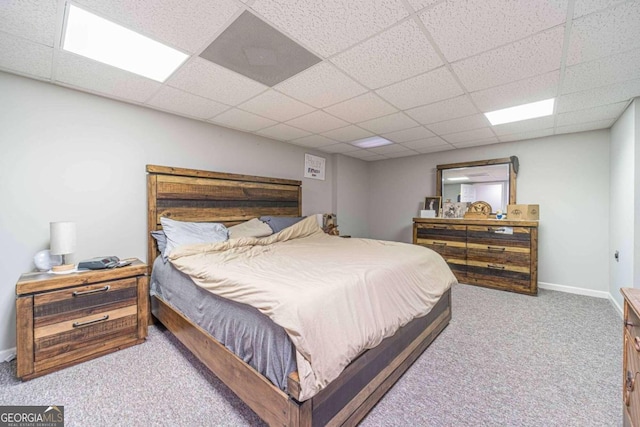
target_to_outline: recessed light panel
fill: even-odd
[[[373,136],[375,137],[371,137],[351,142],[351,144],[361,148],[373,148],[393,144],[393,142],[378,136]]]
[[[497,125],[546,116],[553,114],[554,103],[555,98],[545,100],[490,112],[484,113],[485,115],[492,125]]]
[[[62,48],[67,51],[149,78],[162,83],[185,61],[188,55],[114,23],[70,4]]]
[[[199,55],[201,57],[271,87],[295,75],[322,60],[277,30],[246,10],[218,37]]]

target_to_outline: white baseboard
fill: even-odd
[[[0,363],[3,362],[8,361],[14,357],[15,357],[16,351],[16,347],[4,350],[0,350]]]
[[[554,284],[542,282],[538,282],[538,287],[542,289],[546,289],[563,292],[582,295],[600,298],[611,299],[610,293],[606,291],[599,291],[588,289]]]
[[[613,297],[609,293],[609,299],[612,304],[615,308],[620,316],[621,319],[623,319],[623,309]]]

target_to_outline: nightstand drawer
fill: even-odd
[[[86,286],[82,286],[40,294],[34,296],[34,327],[37,328],[62,322],[66,320],[72,320],[136,304],[137,294],[137,281],[134,277],[125,279],[103,282]]]

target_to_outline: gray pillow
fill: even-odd
[[[298,222],[306,218],[306,216],[298,217],[288,217],[269,216],[265,216],[258,218],[262,221],[269,225],[275,234],[283,229],[293,225]]]
[[[161,230],[156,230],[158,231],[153,231],[151,232],[151,236],[156,240],[158,251],[162,254],[164,254],[166,248],[167,242],[167,238],[165,233]]]
[[[226,241],[228,238],[228,230],[223,224],[217,223],[195,222],[187,222],[172,220],[161,216],[161,221],[167,242],[163,257],[166,258],[173,250],[179,246],[187,244],[208,243],[214,243]]]

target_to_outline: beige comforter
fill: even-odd
[[[443,259],[431,250],[410,244],[364,239],[345,239],[324,234],[313,216],[268,237],[233,239],[222,243],[190,245],[177,248],[169,256],[170,261],[181,271],[191,276],[195,283],[217,295],[255,307],[285,329],[296,348],[297,364],[301,387],[301,401],[310,398],[339,375],[346,366],[362,351],[375,346],[413,319],[427,314],[440,297],[456,280]]]

